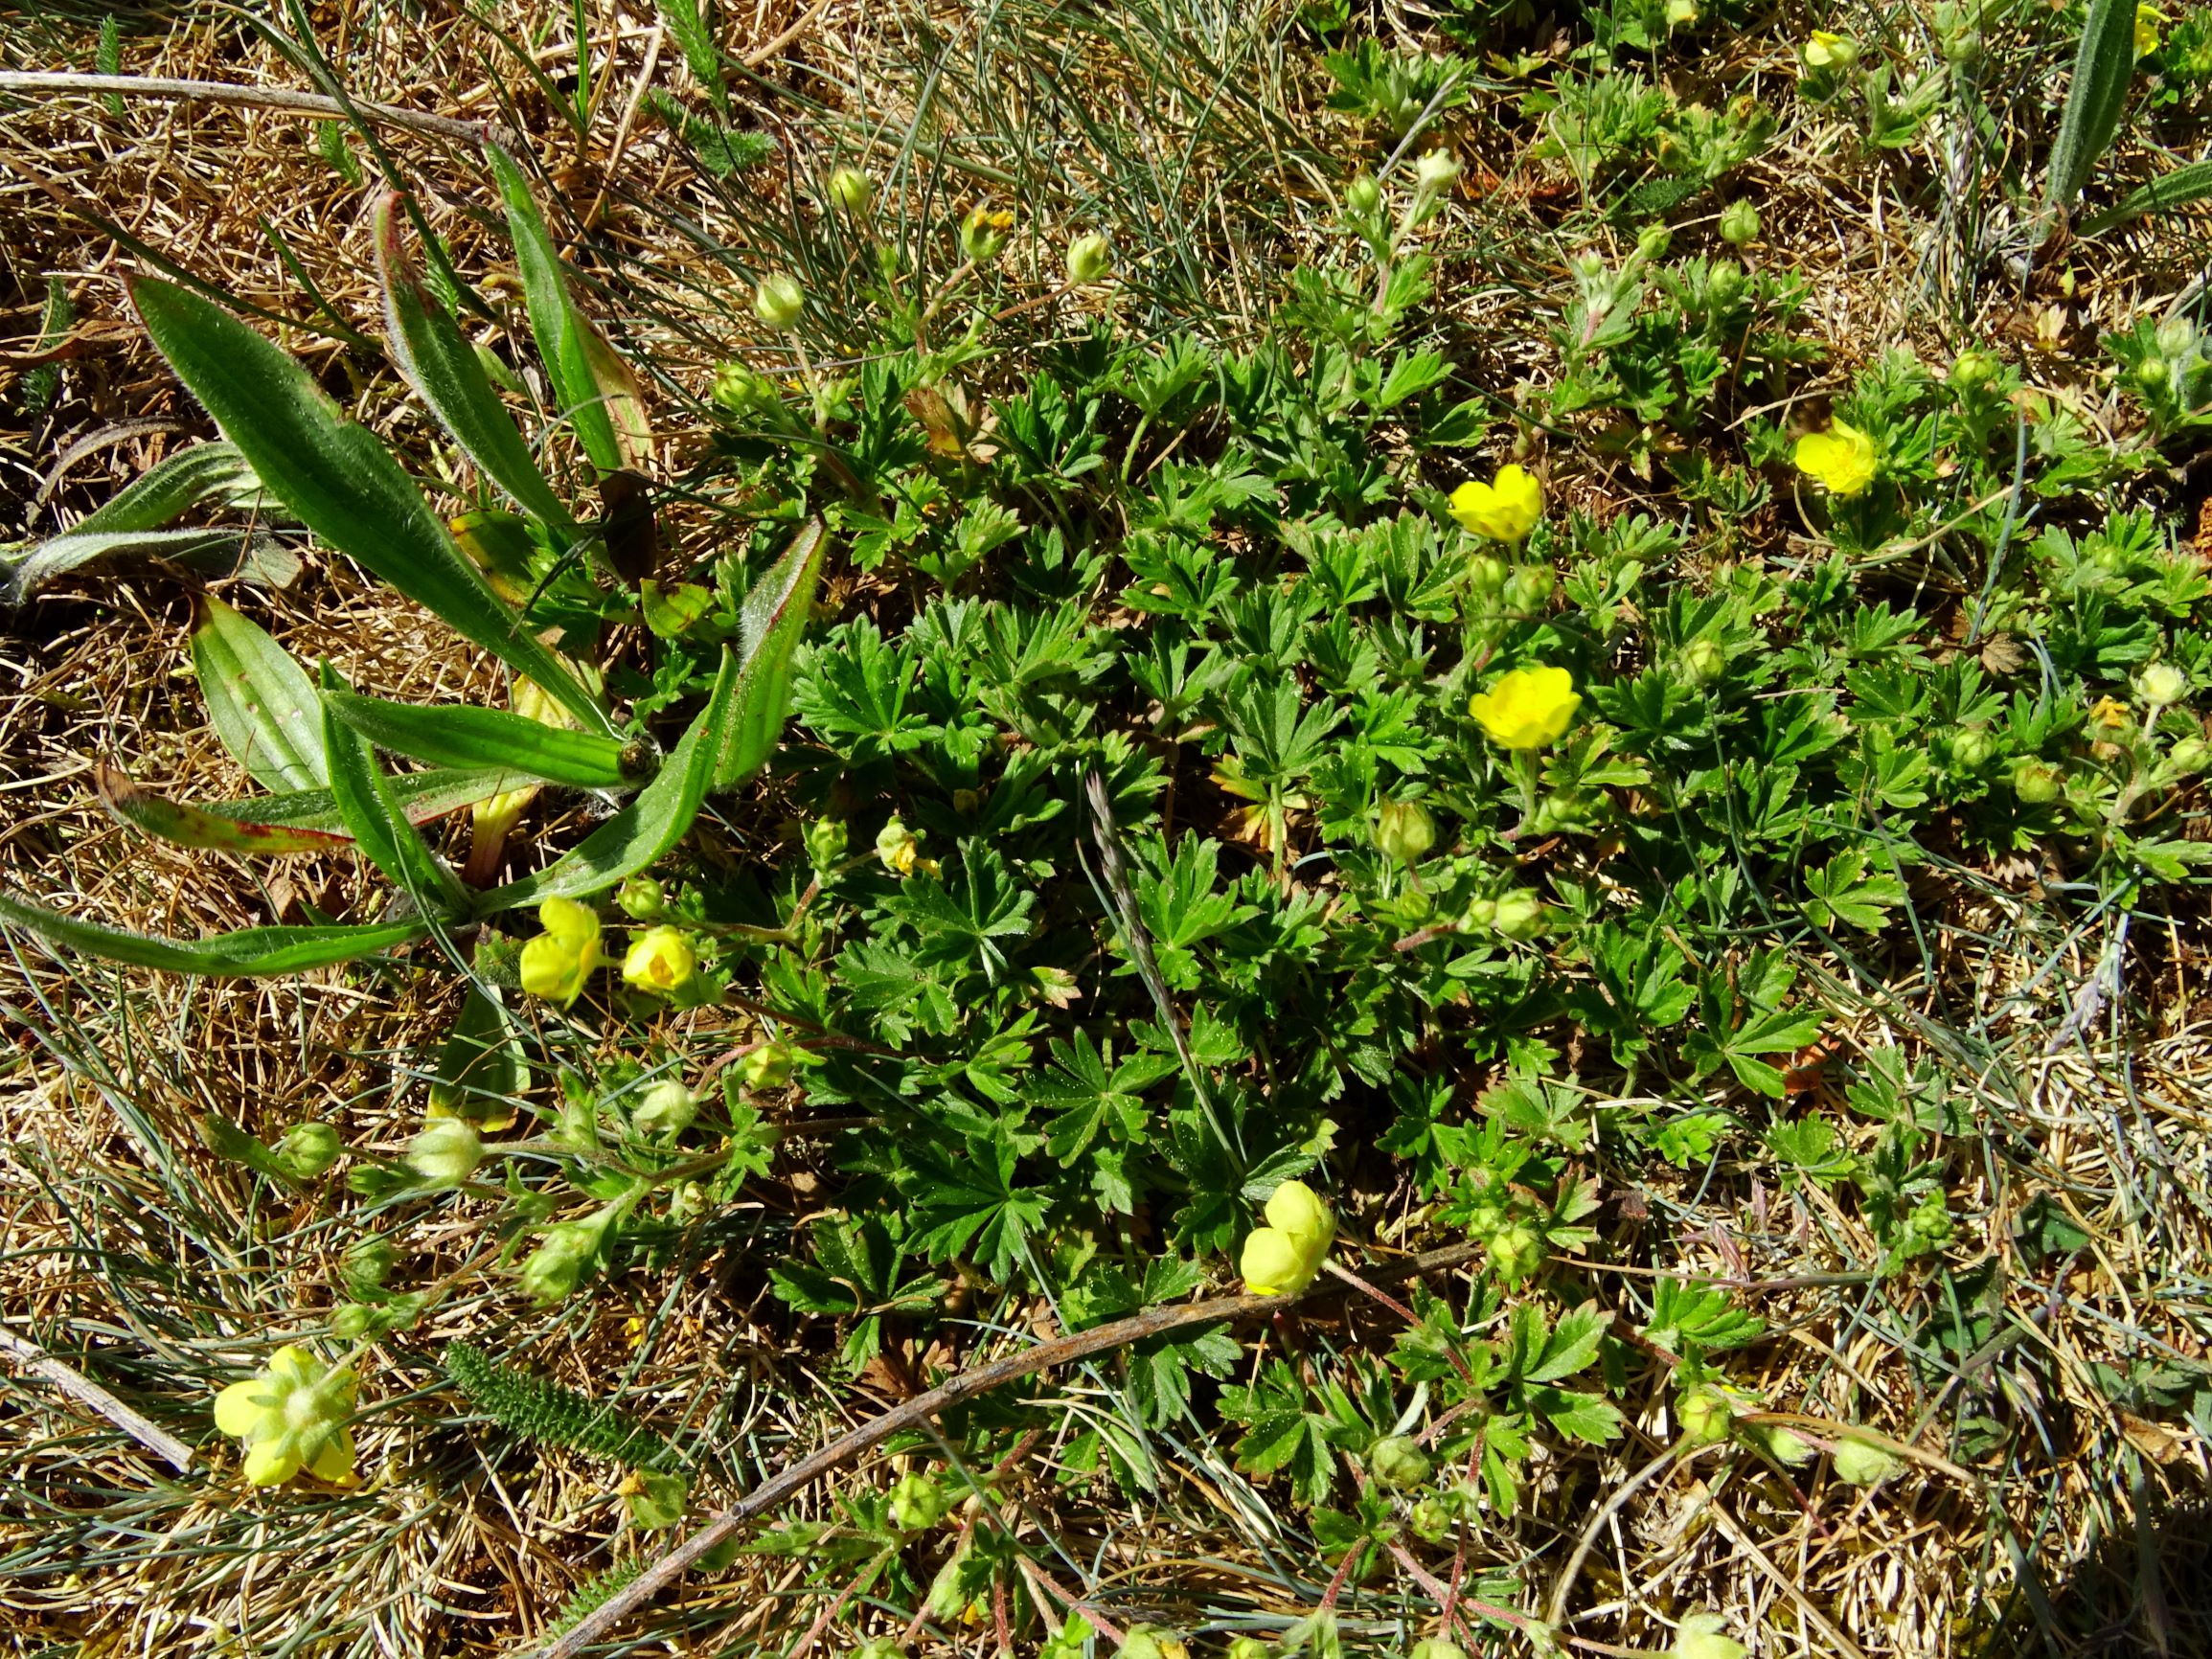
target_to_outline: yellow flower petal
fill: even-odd
[[[1567,670],[1547,666],[1534,666],[1509,671],[1485,692],[1471,698],[1470,712],[1491,740],[1509,750],[1538,749],[1555,742],[1567,732],[1582,699]]]
[[[230,1384],[216,1396],[214,1417],[217,1427],[224,1435],[249,1439],[260,1429],[273,1400],[267,1384],[259,1378]]]
[[[298,1472],[302,1463],[288,1436],[258,1443],[249,1449],[244,1466],[244,1475],[249,1484],[260,1486],[283,1484]]]
[[[1457,488],[1449,499],[1452,515],[1467,529],[1489,539],[1515,543],[1526,537],[1542,515],[1543,497],[1539,481],[1516,464],[1501,466],[1491,483],[1470,480]]]
[[[1319,1239],[1325,1244],[1334,1238],[1334,1218],[1325,1203],[1302,1181],[1288,1180],[1282,1183],[1266,1202],[1265,1211],[1269,1226],[1298,1240]]]
[[[309,1466],[317,1477],[332,1484],[345,1485],[357,1484],[354,1472],[355,1447],[350,1430],[341,1429],[327,1438],[315,1454]]]
[[[1816,479],[1832,494],[1847,498],[1860,493],[1871,484],[1877,469],[1877,452],[1871,436],[1841,420],[1835,420],[1826,432],[1806,434],[1797,441],[1792,458],[1799,470]]]
[[[623,964],[623,976],[632,987],[659,994],[671,993],[691,978],[696,966],[696,956],[689,942],[679,929],[666,925],[652,927],[639,934],[627,951]]]
[[[1248,1290],[1255,1295],[1280,1295],[1299,1290],[1311,1281],[1318,1262],[1308,1264],[1308,1255],[1290,1236],[1272,1227],[1260,1227],[1247,1236],[1239,1264]]]

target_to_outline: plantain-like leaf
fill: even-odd
[[[221,307],[180,286],[143,276],[129,285],[134,304],[156,346],[252,466],[267,489],[322,539],[437,615],[457,632],[536,682],[589,728],[609,731],[606,717],[574,673],[501,602],[427,506],[400,466],[373,433],[345,419],[297,362]]]
[[[109,555],[137,555],[185,565],[211,577],[239,576],[262,585],[283,587],[296,580],[300,567],[298,558],[263,534],[244,529],[192,529],[140,530],[87,534],[75,530],[19,552],[0,549],[0,604],[15,605],[58,576]]]
[[[196,673],[212,724],[227,750],[256,781],[274,790],[311,789],[329,783],[322,733],[322,715],[312,684],[295,659],[257,625],[217,598],[201,596],[191,641]]]
[[[790,689],[792,657],[810,617],[828,540],[822,521],[810,518],[777,564],[748,593],[741,611],[740,648],[744,659],[733,715],[718,738],[712,787],[731,787],[756,773],[771,754],[786,718]]]
[[[398,197],[387,193],[376,207],[375,233],[391,351],[399,371],[464,451],[524,511],[566,536],[574,533],[569,515],[544,477],[473,349],[444,306],[415,273],[403,250],[393,208]]]
[[[544,870],[484,895],[475,906],[480,916],[536,903],[549,897],[582,898],[601,892],[650,866],[677,843],[696,818],[711,784],[715,758],[721,746],[720,735],[735,721],[739,674],[736,656],[725,648],[712,696],[654,779],[631,802],[570,852]]]
[[[421,906],[457,913],[467,908],[467,898],[455,875],[444,865],[415,829],[377,763],[370,743],[339,718],[329,698],[342,688],[327,662],[322,669],[325,746],[330,764],[331,795],[339,812],[358,847],[373,864]]]
[[[100,762],[94,769],[94,784],[103,805],[115,817],[153,837],[192,849],[268,856],[341,850],[351,843],[347,835],[318,830],[242,822],[156,796],[140,787],[122,770]]]
[[[386,780],[412,825],[421,826],[532,782],[514,769],[439,769],[418,773],[391,775]],[[319,788],[266,795],[211,805],[204,809],[217,816],[239,822],[344,832],[344,822],[331,789]]]
[[[2085,220],[2077,231],[2083,237],[2092,237],[2142,216],[2192,204],[2212,196],[2212,161],[2198,161],[2185,164],[2143,185],[2110,208]]]
[[[621,764],[626,745],[606,737],[550,726],[513,712],[467,706],[422,707],[333,691],[325,694],[327,706],[361,737],[389,751],[443,766],[478,769],[503,765],[529,778],[580,788],[618,789],[629,784]]]
[[[430,930],[427,919],[367,925],[275,926],[245,929],[195,941],[173,940],[108,926],[47,908],[12,890],[0,887],[0,923],[18,927],[49,943],[115,962],[173,972],[218,977],[267,977],[287,975],[361,957],[419,939]]]
[[[432,1108],[468,1121],[492,1133],[510,1127],[518,1115],[516,1102],[530,1087],[530,1072],[523,1049],[497,996],[472,985],[438,1057],[428,1094]]]
[[[2063,210],[2071,206],[2118,130],[2135,63],[2134,35],[2137,0],[2089,0],[2069,88],[2048,164],[2047,199],[2049,205]]]
[[[521,168],[497,145],[486,146],[507,215],[531,326],[563,416],[571,420],[586,455],[603,471],[618,470],[625,465],[622,448],[591,365],[584,323],[570,295],[553,239]]]

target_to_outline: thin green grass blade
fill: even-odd
[[[94,784],[103,803],[113,816],[155,838],[192,849],[264,856],[339,851],[352,844],[344,834],[315,830],[243,822],[226,818],[189,805],[169,801],[143,789],[120,769],[102,763],[95,766]]]
[[[2091,0],[2085,22],[2066,102],[2050,158],[2046,199],[2051,206],[2065,210],[2076,199],[2118,130],[2135,61],[2134,43],[2135,0]]]
[[[564,417],[573,421],[579,441],[591,460],[602,471],[617,470],[625,465],[612,420],[603,401],[590,366],[582,319],[575,308],[553,239],[521,169],[496,145],[487,147],[509,220],[531,325]]]
[[[217,977],[267,977],[293,974],[372,954],[422,937],[430,928],[426,919],[369,925],[275,926],[240,930],[199,941],[173,940],[107,926],[49,909],[10,889],[0,888],[0,924],[18,927],[46,943],[106,960],[171,972]]]
[[[574,534],[570,517],[540,470],[475,353],[447,310],[416,275],[401,244],[391,193],[385,194],[376,210],[375,234],[390,347],[399,371],[466,453],[526,512],[565,534]]]
[[[726,648],[712,696],[658,774],[631,804],[547,869],[487,894],[476,904],[480,916],[532,904],[550,897],[581,898],[601,892],[650,866],[677,843],[697,815],[712,781],[715,760],[722,745],[720,735],[734,721],[739,675],[736,656]]]
[[[328,699],[342,689],[334,672],[326,662],[322,670],[324,737],[333,800],[361,852],[392,881],[426,908],[439,904],[455,913],[467,908],[467,897],[456,876],[438,858],[417,831],[383,775],[369,742],[341,719]]]
[[[311,683],[296,660],[261,627],[219,600],[203,595],[191,639],[194,665],[211,721],[225,747],[256,781],[272,790],[314,789],[329,783],[320,708]]]
[[[129,284],[133,301],[156,346],[252,466],[265,487],[316,534],[538,685],[587,726],[606,731],[606,717],[570,670],[504,603],[457,547],[396,461],[373,433],[347,420],[300,366],[279,348],[210,302],[175,284],[142,276]]]
[[[748,593],[741,613],[741,639],[744,659],[732,717],[722,730],[714,761],[713,788],[729,788],[756,773],[773,751],[788,709],[792,656],[809,620],[829,538],[819,519],[808,521],[775,567]]]
[[[580,788],[621,788],[629,783],[621,765],[625,745],[609,738],[553,727],[511,712],[466,706],[425,707],[367,697],[348,692],[327,692],[325,705],[357,734],[378,747],[441,766],[480,770],[503,765],[543,781]]]

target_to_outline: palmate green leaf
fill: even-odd
[[[2212,159],[2186,163],[2138,188],[2112,207],[2085,220],[2078,230],[2080,237],[2092,237],[2139,217],[2191,204],[2212,196]]]
[[[457,546],[379,439],[345,418],[297,362],[219,307],[183,287],[143,276],[130,284],[132,299],[156,346],[250,464],[269,491],[320,537],[543,689],[589,729],[609,731],[606,717],[569,668],[545,646],[499,598]]]
[[[225,747],[256,781],[274,790],[310,790],[329,783],[322,733],[322,716],[313,686],[299,663],[261,627],[219,600],[204,595],[199,601],[191,641],[196,673],[211,721]]]
[[[386,781],[412,824],[419,826],[527,784],[533,780],[513,769],[443,769],[391,776]],[[212,805],[203,809],[212,815],[244,824],[259,824],[344,832],[344,821],[330,788],[291,791]]]
[[[570,852],[544,870],[485,895],[475,906],[480,916],[531,904],[551,897],[581,898],[601,892],[650,865],[676,844],[696,816],[709,787],[718,737],[734,718],[739,673],[736,657],[726,648],[712,696],[656,777],[631,802]]]
[[[47,943],[110,961],[167,971],[213,977],[280,977],[365,956],[423,937],[431,924],[424,919],[367,925],[275,926],[245,929],[195,941],[175,940],[116,928],[49,909],[17,893],[0,887],[0,924],[19,927]]]
[[[810,618],[829,538],[820,519],[809,519],[775,566],[755,584],[741,607],[739,638],[742,663],[733,717],[718,741],[711,786],[718,790],[734,786],[755,774],[771,755],[789,710],[793,655]]]
[[[95,766],[94,783],[103,804],[114,816],[155,838],[192,849],[268,856],[341,850],[351,844],[348,835],[319,830],[243,822],[155,796],[143,789],[119,769],[102,763]]]
[[[330,706],[329,697],[341,688],[334,670],[326,663],[322,670],[325,741],[333,801],[361,852],[378,870],[423,907],[457,913],[467,909],[468,898],[456,876],[435,854],[417,831],[384,776],[367,740],[344,723]]]
[[[623,770],[624,744],[604,736],[554,727],[513,712],[462,705],[428,707],[376,699],[347,692],[325,693],[326,705],[355,733],[384,750],[443,766],[480,770],[503,765],[532,778],[579,788],[604,789],[624,787],[630,782]]]
[[[495,144],[486,146],[506,211],[531,325],[563,417],[570,420],[588,458],[603,471],[620,470],[625,462],[612,419],[592,370],[584,322],[570,296],[555,244],[521,168]]]
[[[2086,184],[2118,129],[2135,62],[2134,40],[2136,0],[2089,0],[2067,97],[2050,156],[2046,193],[2047,204],[2062,209],[2069,207]]]
[[[573,533],[571,518],[544,477],[472,348],[443,305],[415,273],[404,253],[393,209],[398,197],[388,193],[376,206],[375,231],[378,267],[384,294],[389,344],[396,367],[460,446],[523,511],[562,534]]]

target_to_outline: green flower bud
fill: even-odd
[[[355,1241],[346,1252],[340,1266],[340,1282],[351,1296],[361,1298],[382,1287],[398,1261],[398,1253],[389,1240],[380,1236],[371,1236]]]
[[[1517,1285],[1532,1277],[1543,1263],[1543,1242],[1534,1228],[1524,1223],[1515,1223],[1499,1230],[1488,1239],[1486,1249],[1491,1265],[1500,1281],[1509,1285]]]
[[[1718,232],[1724,241],[1733,246],[1744,247],[1757,239],[1761,230],[1761,219],[1755,204],[1747,197],[1734,200],[1722,213]]]
[[[1120,1659],[1189,1659],[1189,1651],[1185,1639],[1178,1633],[1159,1625],[1144,1625],[1129,1628],[1120,1651]]]
[[[1716,1388],[1702,1385],[1685,1391],[1676,1400],[1676,1414],[1681,1424],[1684,1443],[1690,1445],[1712,1444],[1725,1439],[1732,1430],[1735,1413],[1727,1397]]]
[[[830,176],[827,189],[830,199],[838,207],[855,217],[860,217],[868,213],[873,201],[874,184],[869,174],[861,170],[848,166],[835,169]]]
[[[1748,285],[1748,277],[1742,267],[1733,261],[1715,261],[1709,270],[1707,295],[1713,307],[1722,312],[1732,310],[1742,299]]]
[[[311,1180],[328,1170],[343,1153],[343,1144],[335,1129],[324,1123],[300,1123],[289,1126],[273,1150],[276,1163],[286,1174],[297,1180]]]
[[[1085,285],[1103,281],[1115,268],[1111,242],[1103,235],[1092,233],[1076,238],[1068,246],[1065,257],[1066,281],[1072,285]]]
[[[666,908],[666,895],[661,881],[649,876],[633,875],[623,883],[617,894],[617,903],[624,912],[637,921],[652,921],[662,916]]]
[[[981,266],[993,262],[1004,250],[1015,219],[1010,211],[990,209],[978,204],[963,219],[958,234],[965,258]]]
[[[1815,1448],[1800,1435],[1785,1424],[1740,1421],[1734,1427],[1742,1443],[1764,1453],[1775,1462],[1790,1467],[1802,1466],[1815,1457]]]
[[[1463,915],[1461,925],[1463,932],[1483,933],[1491,931],[1494,927],[1497,914],[1497,904],[1494,899],[1479,898],[1470,901]]]
[[[482,1142],[477,1130],[463,1119],[447,1118],[429,1124],[411,1140],[405,1161],[411,1170],[428,1183],[442,1187],[456,1187],[473,1173],[485,1155]]]
[[[924,1473],[911,1472],[900,1478],[893,1488],[889,1507],[889,1516],[894,1526],[904,1532],[918,1532],[936,1526],[949,1510],[950,1497],[942,1483]]]
[[[1988,763],[1995,749],[1995,740],[1986,729],[1978,726],[1969,726],[1952,733],[1950,743],[1950,760],[1955,768],[1965,771],[1974,771]]]
[[[376,1324],[376,1309],[358,1303],[349,1303],[334,1308],[331,1320],[331,1335],[342,1341],[355,1341],[368,1333]]]
[[[740,1061],[741,1076],[746,1087],[758,1090],[779,1089],[790,1085],[798,1057],[787,1044],[770,1042],[753,1050]]]
[[[1694,685],[1709,685],[1720,678],[1725,667],[1725,653],[1720,643],[1708,637],[1702,637],[1692,641],[1684,648],[1680,659],[1685,677]]]
[[[1673,233],[1671,229],[1662,223],[1656,223],[1649,226],[1639,234],[1636,248],[1636,256],[1640,261],[1653,261],[1665,257],[1671,246]]]
[[[1947,377],[1948,383],[1957,392],[1970,393],[1984,390],[1996,381],[2002,371],[2001,363],[1990,352],[1970,348],[1960,352],[1954,359]]]
[[[1232,1640],[1225,1652],[1225,1659],[1272,1659],[1278,1649],[1260,1639],[1249,1635],[1240,1635]]]
[[[1454,1643],[1440,1637],[1429,1637],[1415,1643],[1409,1650],[1408,1659],[1467,1659],[1464,1650]]]
[[[679,1224],[692,1220],[706,1213],[709,1201],[709,1193],[702,1183],[695,1179],[681,1182],[672,1194],[669,1207],[669,1215],[672,1220]]]
[[[773,273],[763,278],[756,288],[753,308],[756,317],[770,329],[782,332],[794,328],[803,314],[805,307],[805,292],[798,281],[787,273]]]
[[[1355,178],[1346,188],[1345,198],[1346,211],[1354,216],[1364,217],[1373,214],[1380,208],[1382,198],[1381,186],[1372,175],[1363,173]]]
[[[810,864],[817,874],[828,871],[842,861],[848,853],[850,836],[847,825],[841,819],[818,819],[807,825],[803,837]]]
[[[1434,194],[1448,189],[1458,178],[1461,169],[1457,159],[1449,150],[1439,148],[1425,153],[1417,163],[1415,171],[1417,187],[1425,193]]]
[[[849,1659],[907,1659],[907,1649],[895,1639],[887,1636],[879,1636],[863,1641],[851,1649]]]
[[[1851,1486],[1874,1487],[1900,1472],[1903,1466],[1900,1460],[1884,1448],[1865,1440],[1847,1435],[1839,1438],[1833,1458],[1833,1466],[1838,1478]]]
[[[2163,708],[2182,700],[2189,693],[2190,683],[2187,671],[2169,662],[2156,662],[2145,668],[2137,677],[2136,689],[2144,703],[2153,708]]]
[[[2212,761],[2212,746],[2200,737],[2184,737],[2174,743],[2167,756],[2167,764],[2177,776],[2189,776],[2203,770],[2208,761]]]
[[[1381,807],[1374,833],[1376,847],[1393,861],[1409,866],[1419,862],[1434,846],[1437,836],[1435,822],[1426,809],[1416,802],[1392,801]]]
[[[1494,596],[1502,592],[1509,577],[1509,568],[1503,560],[1494,555],[1484,554],[1477,556],[1469,561],[1469,580],[1471,587],[1478,594]]]
[[[2033,757],[2023,757],[2014,762],[2010,776],[2011,786],[2019,801],[2026,805],[2043,805],[2055,801],[2062,792],[2063,779],[2054,767]]]
[[[1450,1534],[1454,1522],[1450,1510],[1442,1500],[1432,1494],[1423,1497],[1413,1505],[1408,1517],[1408,1526],[1417,1537],[1429,1544],[1438,1544]]]
[[[733,414],[780,401],[776,388],[765,376],[741,363],[731,361],[718,366],[710,396],[718,407]]]
[[[2173,317],[2162,321],[2155,330],[2155,341],[2159,353],[2169,359],[2180,358],[2192,352],[2198,344],[2199,334],[2195,325],[2186,317]]]
[[[1433,1460],[1409,1437],[1393,1435],[1379,1440],[1367,1450],[1366,1463],[1369,1473],[1378,1484],[1388,1489],[1404,1490],[1421,1485],[1427,1480],[1433,1468]]]
[[[519,1269],[518,1284],[523,1292],[541,1307],[561,1301],[585,1280],[596,1267],[607,1244],[617,1217],[612,1210],[604,1210],[589,1217],[555,1225]]]
[[[2155,394],[2166,388],[2171,378],[2171,372],[2166,362],[2160,359],[2154,358],[2145,361],[2138,366],[2132,377],[2137,387],[2143,391]]]
[[[1523,943],[1536,937],[1543,927],[1543,904],[1534,893],[1516,889],[1501,895],[1495,902],[1493,924],[1496,932],[1511,940]]]
[[[1745,1659],[1746,1648],[1725,1634],[1725,1623],[1720,1615],[1706,1610],[1685,1615],[1676,1628],[1676,1638],[1670,1651],[1670,1659]]]
[[[1555,574],[1548,565],[1521,564],[1514,568],[1505,585],[1504,594],[1505,606],[1510,613],[1526,616],[1539,612],[1548,601],[1556,584]]]
[[[664,1079],[646,1090],[632,1110],[632,1125],[642,1134],[655,1138],[672,1138],[683,1131],[697,1116],[698,1102],[692,1090],[676,1079]]]

